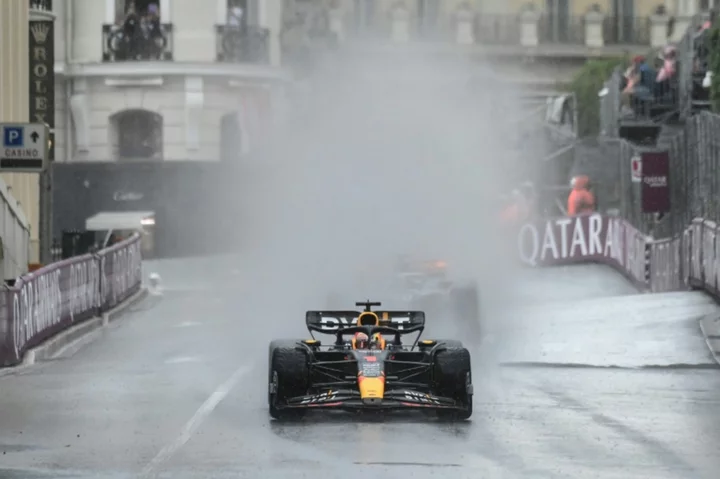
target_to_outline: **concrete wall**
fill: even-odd
[[[112,130],[111,117],[128,109],[140,109],[159,114],[163,119],[163,161],[217,161],[220,156],[220,127],[223,116],[240,111],[258,111],[258,116],[262,119],[271,117],[269,99],[270,92],[259,86],[230,86],[228,79],[190,77],[165,77],[159,86],[112,86],[103,78],[73,79],[74,90],[84,92],[88,117],[88,147],[74,152],[73,161],[100,161],[107,162],[116,160],[112,145]],[[257,134],[252,118],[248,118],[246,135],[251,136]]]
[[[1,0],[0,5],[0,122],[27,122],[29,113],[29,101],[28,6],[27,0]],[[8,271],[5,267],[6,259],[2,260],[5,278],[19,275],[27,270],[28,251],[27,236],[23,245],[21,241],[14,245],[8,239],[17,235],[13,231],[25,229],[32,225],[34,253],[32,260],[37,258],[38,174],[0,174],[0,209],[3,213],[4,217],[0,226],[0,235],[3,239],[3,253],[8,262],[13,260],[16,266]],[[15,251],[8,251],[10,247]],[[26,217],[30,219],[29,225]]]

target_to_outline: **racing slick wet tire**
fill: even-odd
[[[462,347],[451,347],[442,349],[436,353],[433,366],[433,377],[435,393],[440,396],[452,398],[463,404],[464,410],[438,410],[438,417],[447,420],[466,420],[472,416],[473,400],[470,351]]]
[[[297,341],[272,341],[269,348],[269,374],[268,397],[269,413],[272,418],[279,419],[298,419],[305,415],[306,409],[284,409],[277,407],[289,398],[306,395],[309,385],[309,369],[307,353],[297,346]]]

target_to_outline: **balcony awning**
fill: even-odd
[[[128,211],[124,212],[101,212],[86,219],[86,231],[127,230],[139,230],[144,226],[154,224],[155,214],[153,211]]]

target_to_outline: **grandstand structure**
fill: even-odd
[[[667,44],[676,51],[676,72],[669,80],[658,85],[649,97],[636,97],[632,94],[625,103],[622,99],[622,93],[627,81],[624,67],[617,67],[605,84],[605,88],[599,94],[601,98],[601,134],[606,137],[624,138],[632,143],[642,145],[653,145],[657,141],[664,126],[681,125],[691,116],[700,111],[710,109],[709,88],[703,85],[707,75],[709,29],[700,31],[707,18],[697,14],[693,19],[687,30],[678,43]],[[655,56],[646,58],[647,63],[660,68],[662,64],[662,50],[652,52]]]
[[[694,218],[701,217],[714,221],[720,221],[720,209],[713,198],[720,194],[720,181],[716,179],[720,173],[720,138],[713,134],[720,126],[720,116],[711,112],[709,67],[711,22],[706,14],[695,16],[681,39],[669,46],[675,50],[675,74],[648,95],[635,95],[623,93],[627,80],[625,67],[618,67],[606,81],[603,89],[599,92],[601,117],[600,133],[596,140],[596,160],[594,167],[604,172],[598,182],[607,194],[599,206],[604,210],[614,209],[644,233],[657,237],[671,237],[681,234]],[[631,180],[632,160],[647,152],[668,152],[670,165],[669,179],[671,208],[669,212],[660,214],[643,211],[640,184]],[[646,62],[651,63],[660,52],[646,56]],[[662,62],[661,57],[657,57],[658,64]]]

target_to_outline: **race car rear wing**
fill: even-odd
[[[372,313],[347,310],[343,311],[339,310],[333,311],[306,311],[306,325],[309,331],[314,331],[329,334],[335,334],[339,330],[355,326],[372,325],[364,320],[367,314],[377,315],[378,322],[375,326],[392,329],[400,334],[406,334],[422,331],[425,325],[425,313],[421,311],[373,311]],[[358,324],[358,319],[363,316],[362,324]]]

